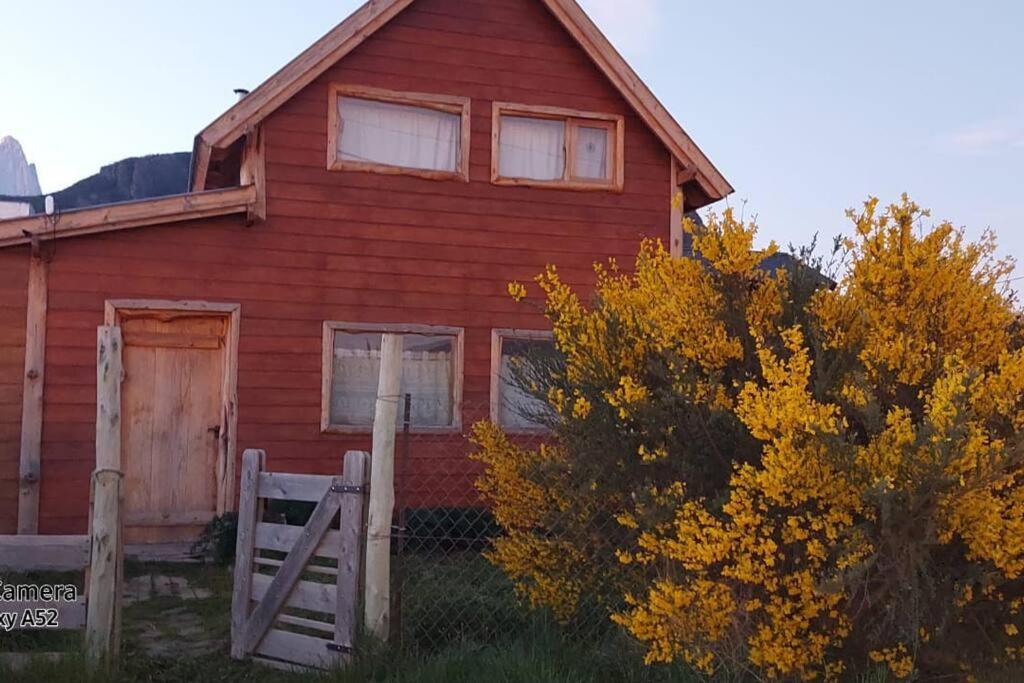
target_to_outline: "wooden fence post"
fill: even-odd
[[[121,386],[123,375],[121,328],[112,326],[100,326],[97,332],[97,403],[96,426],[96,470],[110,469],[120,471],[121,467]]]
[[[122,588],[122,546],[120,505],[122,476],[120,472],[108,469],[96,471],[93,476],[94,505],[92,518],[91,555],[88,586],[86,635],[87,653],[92,662],[112,664],[116,659],[119,651],[121,594]]]
[[[382,334],[379,386],[374,420],[367,530],[365,570],[364,623],[367,632],[384,641],[389,636],[390,586],[390,549],[392,518],[394,505],[394,459],[396,428],[402,367],[403,339],[402,334]]]
[[[242,659],[248,654],[245,650],[244,641],[245,628],[249,617],[252,598],[252,584],[254,541],[259,512],[258,495],[259,474],[265,468],[266,454],[261,450],[246,450],[243,455],[240,489],[233,595],[231,611],[231,656],[236,659]]]
[[[123,573],[123,548],[121,508],[122,496],[121,447],[121,384],[123,376],[121,329],[113,326],[100,326],[97,331],[97,368],[96,469],[92,479],[92,513],[90,517],[91,556],[88,576],[86,642],[88,657],[95,662],[113,663],[119,653],[121,596]]]
[[[359,593],[359,575],[362,564],[364,495],[347,494],[342,497],[340,511],[340,525],[341,545],[339,556],[336,586],[337,590],[337,602],[335,618],[335,644],[349,648],[354,646],[357,629]],[[365,490],[367,483],[367,466],[370,455],[366,452],[351,451],[345,454],[343,474],[345,485]]]

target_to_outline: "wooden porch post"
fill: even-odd
[[[19,473],[18,534],[38,534],[40,468],[42,435],[48,287],[48,262],[39,252],[34,243],[29,265],[25,346],[25,371],[23,385]]]

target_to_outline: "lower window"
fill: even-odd
[[[384,333],[403,334],[402,373],[397,422],[400,426],[404,421],[405,394],[411,396],[409,416],[411,427],[418,430],[457,430],[461,427],[462,357],[463,330],[458,328],[412,325],[373,325],[337,322],[327,322],[324,326],[324,372],[322,427],[326,432],[363,432],[372,430],[379,382],[382,337]]]
[[[512,330],[498,329],[492,332],[492,359],[491,420],[510,432],[532,432],[545,430],[544,419],[550,412],[549,405],[530,391],[534,373],[541,372],[555,360],[555,350],[552,333],[542,331]]]

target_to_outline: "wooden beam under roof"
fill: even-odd
[[[48,240],[155,225],[179,222],[201,218],[247,213],[252,210],[257,200],[256,187],[249,186],[165,197],[140,201],[111,204],[70,211],[52,216],[40,215],[0,221],[0,247],[31,243],[33,239]]]

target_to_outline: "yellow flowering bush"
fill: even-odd
[[[831,284],[795,267],[766,273],[752,247],[757,228],[727,212],[703,225],[689,224],[698,258],[672,259],[656,244],[644,243],[632,272],[601,265],[594,295],[586,304],[550,268],[538,278],[561,360],[529,389],[550,404],[551,444],[537,449],[516,445],[493,425],[476,426],[477,457],[487,466],[479,485],[507,532],[491,554],[534,607],[549,607],[563,620],[591,598],[646,647],[648,662],[684,660],[699,670],[770,680],[832,680],[881,666],[894,678],[977,676],[1024,659],[1024,370],[1024,336],[1017,304],[1006,285],[1013,264],[995,259],[992,235],[972,243],[949,224],[922,229],[927,214],[907,198],[883,209],[874,198],[851,216],[855,234],[836,245],[840,265]]]
[[[738,452],[756,456],[756,443],[734,412],[744,381],[759,372],[752,329],[770,328],[785,313],[789,276],[786,271],[766,272],[756,267],[770,251],[751,257],[756,227],[742,223],[729,211],[704,226],[691,224],[695,242],[708,252],[704,261],[672,258],[660,244],[649,241],[642,244],[634,268],[627,272],[612,263],[596,265],[596,292],[587,303],[563,281],[554,265],[537,278],[558,350],[558,362],[531,358],[532,366],[515,376],[522,390],[545,402],[551,410],[546,419],[558,448],[527,449],[487,422],[476,426],[473,436],[478,458],[488,467],[478,486],[508,534],[496,543],[490,558],[505,569],[529,604],[549,607],[563,621],[573,617],[584,599],[609,613],[625,607],[626,592],[646,586],[647,573],[639,563],[621,563],[622,551],[635,547],[641,533],[670,524],[683,495],[682,481],[690,494],[713,495],[728,483]],[[528,298],[525,286],[515,282],[508,291],[517,300]]]

